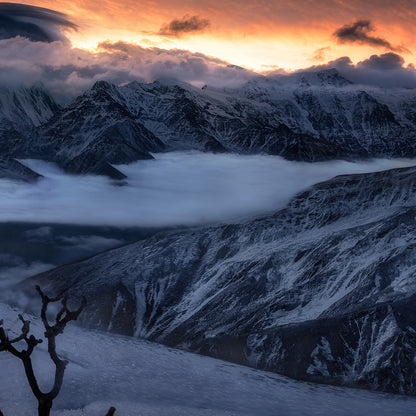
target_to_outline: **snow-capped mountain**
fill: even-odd
[[[89,306],[83,324],[111,331],[136,336],[273,371],[297,378],[337,384],[359,385],[389,391],[416,394],[416,369],[413,361],[416,351],[416,317],[414,302],[416,298],[415,262],[416,168],[405,168],[369,174],[341,176],[315,186],[294,198],[285,209],[267,217],[242,224],[204,228],[166,233],[41,274],[34,279],[49,291],[67,290],[71,298],[87,297]]]
[[[92,139],[98,143],[91,151],[96,154],[101,140],[96,137],[107,131],[118,145],[125,135],[124,130],[129,130],[130,146],[135,141],[142,152],[161,148],[160,139],[168,150],[194,149],[199,150],[278,154],[288,159],[312,161],[339,158],[375,157],[380,156],[399,157],[415,155],[416,117],[411,105],[407,104],[411,97],[415,100],[414,92],[395,90],[395,94],[381,89],[366,90],[349,82],[334,69],[317,72],[307,72],[271,78],[259,77],[236,89],[197,88],[188,84],[171,81],[159,81],[149,84],[134,82],[120,87],[104,82],[98,83],[42,129],[42,134],[64,153],[70,152],[65,147],[72,147],[69,137],[76,136],[75,142],[88,147]],[[113,142],[106,139],[106,146],[115,147]],[[124,159],[129,160],[134,157],[134,153]],[[119,122],[126,128],[120,129]]]
[[[403,103],[408,102],[408,92],[401,91],[393,98],[385,91],[366,91],[348,81],[334,69],[318,72],[308,72],[274,78],[260,77],[249,82],[239,89],[213,89],[209,87],[200,89],[187,85],[168,82],[156,82],[152,84],[132,83],[119,88],[128,108],[135,117],[164,141],[168,148],[181,149],[192,148],[206,150],[277,154],[289,159],[313,161],[339,157],[348,158],[386,156],[410,156],[415,154],[414,138],[416,130],[414,116]],[[394,113],[384,101],[393,103]]]
[[[416,395],[416,316],[414,304],[416,298],[415,263],[416,167],[368,174],[343,176],[317,185],[294,198],[285,209],[267,217],[245,223],[164,233],[39,275],[25,284],[32,285],[34,280],[48,290],[59,292],[65,289],[74,300],[85,295],[88,300],[88,312],[83,319],[84,325],[147,339],[302,379],[338,384],[356,385]],[[122,180],[126,176],[112,165],[152,158],[151,152],[190,149],[225,152],[278,154],[288,159],[310,161],[376,157],[412,157],[416,155],[416,93],[412,90],[363,88],[348,81],[335,70],[255,78],[238,89],[201,88],[171,81],[158,81],[148,84],[134,82],[120,87],[101,80],[69,105],[60,109],[42,88],[0,91],[0,176],[13,179],[34,180],[39,176],[14,158],[30,157],[54,161],[68,172],[102,174]]]
[[[47,123],[41,127],[40,132],[45,147],[54,154],[53,158],[62,164],[66,170],[76,173],[103,173],[119,179],[124,176],[109,164],[114,163],[126,163],[142,159],[152,158],[149,152],[161,151],[164,147],[162,142],[132,117],[130,113],[120,104],[121,98],[116,87],[103,81],[95,83],[93,87],[81,96],[72,104],[59,112]]]

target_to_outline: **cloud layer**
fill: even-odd
[[[88,88],[97,80],[105,80],[118,84],[124,83],[135,80],[151,82],[157,79],[169,78],[192,83],[205,83],[219,87],[240,85],[256,74],[252,72],[231,66],[226,62],[216,58],[184,50],[169,50],[157,48],[147,48],[124,42],[104,42],[100,44],[98,53],[73,48],[65,42],[57,41],[51,43],[33,42],[21,37],[0,40],[0,85],[15,86],[22,84],[29,86],[37,82],[42,82],[62,104],[67,102]]]
[[[117,167],[129,177],[127,186],[115,186],[105,177],[66,175],[50,163],[38,161],[26,161],[27,165],[45,176],[36,184],[20,184],[7,180],[0,180],[0,221],[20,221],[42,223],[66,223],[95,225],[163,227],[177,225],[192,225],[216,222],[234,222],[276,211],[284,207],[295,194],[314,184],[341,174],[376,171],[396,167],[416,165],[416,160],[380,160],[356,163],[338,161],[312,164],[288,161],[276,156],[244,156],[225,154],[212,154],[193,152],[176,152],[156,155],[156,160],[144,161]],[[80,245],[84,242],[74,238],[67,243]]]
[[[324,69],[335,68],[346,78],[356,84],[367,87],[370,86],[385,88],[401,88],[412,89],[416,88],[416,71],[414,65],[405,65],[404,59],[399,55],[393,52],[389,52],[379,55],[373,55],[366,59],[354,65],[349,57],[344,57],[331,61],[324,65],[312,67],[311,70],[320,70]]]
[[[56,41],[50,43],[34,42],[22,37],[17,37],[10,39],[0,39],[0,85],[5,85],[10,87],[24,85],[29,86],[41,81],[61,104],[65,104],[88,88],[97,80],[105,80],[117,84],[121,84],[136,80],[144,82],[151,82],[157,79],[174,79],[198,85],[207,84],[216,87],[237,87],[256,76],[257,74],[214,57],[179,49],[168,50],[154,47],[148,48],[125,42],[102,42],[97,53],[74,48],[66,42]],[[384,87],[416,88],[416,72],[413,66],[406,66],[402,57],[396,53],[391,52],[379,55],[375,55],[354,65],[348,57],[338,59],[321,66],[309,68],[313,70],[336,68],[348,79],[356,83]]]

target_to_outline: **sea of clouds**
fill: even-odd
[[[213,223],[236,222],[282,209],[293,196],[310,186],[340,174],[363,173],[416,165],[416,159],[381,159],[358,162],[336,161],[317,163],[310,163],[287,161],[277,156],[259,155],[244,156],[240,155],[200,153],[194,151],[156,154],[154,160],[141,161],[116,167],[129,177],[125,185],[119,186],[106,177],[88,175],[82,176],[66,174],[52,163],[36,160],[26,160],[22,162],[45,177],[34,184],[30,184],[2,179],[0,183],[0,221],[12,221],[42,223],[56,223],[142,227],[159,227]]]

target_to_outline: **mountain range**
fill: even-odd
[[[67,106],[59,107],[41,86],[14,90],[4,89],[0,91],[1,143],[0,156],[19,158],[39,158],[54,161],[68,172],[102,174],[118,179],[125,177],[112,164],[128,163],[137,160],[152,158],[151,153],[165,151],[190,149],[215,152],[260,153],[279,155],[287,159],[311,162],[338,158],[349,159],[380,157],[412,157],[416,155],[415,137],[416,131],[416,96],[413,90],[371,88],[353,84],[333,69],[316,72],[306,72],[274,77],[257,77],[238,88],[197,87],[171,80],[157,81],[149,84],[133,82],[119,87],[101,80]]]

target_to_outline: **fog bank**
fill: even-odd
[[[340,174],[363,173],[416,165],[416,159],[410,160],[397,159],[393,160],[381,159],[359,162],[333,161],[313,164],[309,163],[288,161],[276,156],[258,155],[245,156],[226,154],[214,154],[194,152],[174,152],[154,155],[156,160],[142,161],[116,167],[129,177],[126,186],[115,186],[113,182],[104,177],[67,175],[50,163],[34,160],[26,160],[22,162],[45,177],[36,184],[27,184],[6,180],[0,180],[0,221],[22,221],[38,223],[51,222],[71,224],[159,227],[179,225],[192,225],[222,222],[237,222],[253,217],[277,211],[285,206],[293,196],[310,186]]]

